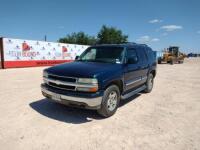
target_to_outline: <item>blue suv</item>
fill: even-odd
[[[147,93],[151,92],[156,74],[156,67],[157,65],[155,52],[151,48],[146,45],[142,44],[130,43],[124,44],[116,44],[98,45],[92,46],[86,49],[74,62],[57,65],[44,70],[43,74],[43,78],[44,82],[41,86],[42,93],[45,97],[49,99],[66,105],[73,106],[90,109],[96,109],[99,114],[105,117],[112,116],[116,111],[119,105],[120,100],[129,98],[135,94],[143,91]]]

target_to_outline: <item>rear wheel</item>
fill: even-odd
[[[105,90],[101,106],[102,107],[98,110],[97,111],[101,116],[105,117],[109,117],[113,115],[116,111],[118,107],[120,99],[120,93],[119,89],[116,85],[112,85],[110,86]]]
[[[144,92],[149,93],[152,91],[154,83],[154,77],[152,73],[150,73],[147,78],[146,85],[146,90],[145,88]]]

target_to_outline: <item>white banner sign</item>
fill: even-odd
[[[19,61],[38,60],[74,60],[76,56],[81,54],[88,46],[86,45],[65,44],[61,43],[46,42],[42,41],[37,41],[27,40],[17,39],[3,38],[4,54],[4,60],[7,61]]]

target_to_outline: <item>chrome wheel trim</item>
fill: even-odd
[[[152,89],[153,87],[153,80],[152,76],[149,80],[149,89]]]
[[[117,101],[118,97],[117,96],[117,92],[115,91],[113,91],[109,94],[107,102],[107,107],[109,111],[113,111],[116,107],[117,105]]]

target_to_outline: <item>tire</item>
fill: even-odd
[[[161,64],[162,62],[161,57],[159,57],[158,60],[158,64]]]
[[[98,110],[97,111],[101,116],[105,117],[109,117],[113,115],[116,111],[118,107],[120,99],[120,92],[118,86],[114,85],[109,86],[106,90],[105,90],[102,101],[101,108]]]
[[[182,59],[180,62],[179,60],[179,64],[183,64],[183,63]]]
[[[154,77],[152,73],[150,73],[147,78],[146,85],[146,89],[143,91],[146,93],[150,93],[152,91],[154,83]]]
[[[170,63],[172,66],[174,64],[174,60],[171,60]]]

